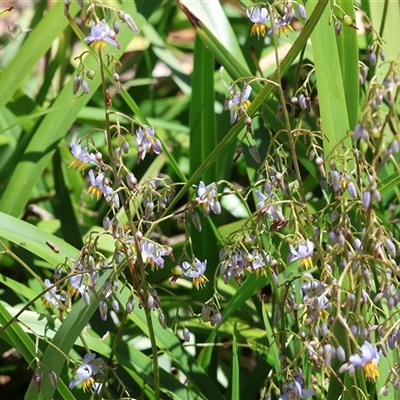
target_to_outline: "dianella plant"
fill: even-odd
[[[39,2],[5,1],[0,6],[0,313],[1,373],[5,398],[46,399],[329,399],[359,400],[400,397],[400,366],[398,356],[400,337],[399,179],[400,174],[399,131],[399,4],[393,1],[303,0],[250,1],[184,0],[123,1],[95,0]]]

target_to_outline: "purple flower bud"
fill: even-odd
[[[113,299],[112,303],[112,307],[115,312],[119,312],[120,309],[118,301],[115,299]]]
[[[166,318],[166,316],[162,313],[158,315],[158,319],[160,324],[163,329],[166,329],[167,325]]]
[[[370,209],[372,202],[372,197],[370,192],[369,191],[365,191],[363,194],[362,201],[362,205],[363,209],[368,210]]]
[[[203,306],[201,314],[201,318],[203,322],[208,322],[210,319],[210,314],[211,310],[209,306],[205,305],[206,306]]]
[[[350,194],[354,199],[358,198],[358,196],[355,184],[351,181],[350,181],[347,186],[347,189]]]
[[[190,340],[190,331],[186,328],[185,327],[182,333],[183,337],[186,342],[189,342]]]
[[[57,375],[53,370],[49,370],[48,373],[48,377],[53,388],[57,389],[58,385],[58,379]]]
[[[350,312],[354,311],[356,303],[356,296],[352,293],[351,292],[348,296],[347,301],[348,308]]]
[[[132,173],[128,175],[127,176],[127,183],[128,187],[132,189],[132,190],[137,189],[137,180],[133,173]]]
[[[334,351],[333,347],[329,344],[325,344],[323,350],[323,355],[326,367],[327,365],[328,367],[331,363],[331,361]]]
[[[339,346],[336,350],[336,355],[339,360],[339,361],[344,362],[346,360],[346,356],[345,351],[343,347]]]
[[[307,15],[305,7],[301,4],[299,4],[298,7],[298,12],[300,16],[302,19],[306,19],[307,17]]]
[[[151,201],[150,201],[146,204],[145,209],[145,219],[146,221],[150,221],[153,213],[154,207],[154,203]]]
[[[261,164],[261,158],[257,149],[255,146],[249,146],[249,152],[252,157],[256,162],[256,163]]]
[[[36,387],[37,391],[37,395],[40,391],[43,378],[43,372],[39,369],[35,371],[32,377],[32,384]]]
[[[135,305],[135,300],[132,298],[130,298],[127,303],[126,306],[126,313],[129,314],[133,312]]]
[[[150,295],[149,296],[147,299],[147,304],[146,302],[147,309],[151,310],[153,308],[154,304],[154,297]]]
[[[386,60],[386,56],[384,51],[381,51],[380,53],[380,57],[381,61],[385,61]]]
[[[371,52],[368,57],[369,64],[373,67],[376,65],[377,57],[376,58],[376,53],[372,52]]]
[[[108,231],[110,227],[111,222],[109,218],[110,217],[105,217],[103,220],[103,227],[105,231]]]
[[[79,76],[75,76],[73,86],[73,95],[76,95],[78,91],[82,81],[82,78]]]
[[[336,20],[334,23],[334,29],[337,36],[341,35],[342,27],[341,23],[340,22]]]
[[[103,300],[104,301],[101,301],[99,305],[99,309],[100,315],[102,320],[105,321],[107,320],[108,307],[107,302]]]
[[[135,23],[130,15],[120,11],[118,15],[121,20],[126,23],[129,28],[135,33],[137,34],[139,31]]]
[[[120,30],[120,26],[119,22],[115,20],[113,24],[113,30],[114,30],[116,34],[118,34]]]
[[[192,215],[192,221],[198,232],[200,232],[202,231],[202,227],[199,215],[197,212],[193,212]]]
[[[235,125],[237,123],[238,115],[236,112],[231,112],[230,115],[230,121],[231,125]]]
[[[89,93],[89,88],[88,83],[84,80],[81,81],[81,86],[83,90],[84,93],[87,94]]]

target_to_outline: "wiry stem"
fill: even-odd
[[[137,283],[136,288],[138,294],[142,289],[144,297],[144,302],[148,297],[149,293],[146,276],[145,268],[140,250],[140,245],[137,233],[136,225],[134,224],[130,210],[129,202],[127,201],[123,192],[120,192],[120,200],[126,214],[133,238],[135,242],[136,252],[137,257],[134,270],[130,268],[132,274],[136,274],[136,271],[139,271],[140,279],[140,288]],[[106,130],[106,137],[107,147],[110,159],[110,163],[113,173],[114,182],[117,180],[118,176],[115,159],[115,155],[112,147],[110,125],[111,127],[107,103],[109,98],[106,83],[106,79],[103,62],[101,48],[99,48],[98,51],[103,95],[104,99]],[[159,371],[157,347],[153,324],[152,325],[151,311],[145,305],[144,308],[150,341],[151,343],[153,359],[154,379],[154,399],[160,399],[160,390]]]

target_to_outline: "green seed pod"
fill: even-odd
[[[353,24],[353,20],[349,15],[345,14],[343,17],[343,23],[347,26],[351,26]]]
[[[91,80],[93,79],[95,75],[95,71],[91,70],[88,70],[86,73],[87,78]]]

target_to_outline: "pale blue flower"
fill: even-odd
[[[279,400],[296,400],[306,398],[312,396],[316,394],[316,391],[308,389],[302,388],[301,383],[302,385],[302,375],[300,372],[296,377],[295,381],[289,383],[288,387],[288,391],[279,397]]]
[[[194,200],[199,204],[202,204],[205,216],[208,216],[211,209],[215,214],[221,214],[221,206],[218,200],[217,195],[217,187],[214,181],[206,186],[203,181],[200,181],[197,193],[198,197]]]
[[[192,278],[193,284],[195,285],[196,289],[199,289],[199,285],[201,287],[205,285],[208,280],[206,276],[204,274],[206,270],[207,263],[207,259],[203,262],[202,262],[196,258],[195,259],[194,265],[189,264],[187,261],[184,261],[181,266],[183,271],[183,274],[188,277]]]
[[[83,40],[90,45],[94,44],[95,46],[99,46],[101,47],[105,45],[105,41],[120,49],[119,43],[115,39],[115,32],[111,31],[105,19],[104,19],[99,23],[92,22],[91,33]]]
[[[138,162],[144,159],[147,153],[154,154],[160,154],[162,147],[160,140],[155,137],[155,132],[154,127],[145,127],[144,130],[141,126],[136,132],[136,136],[135,141],[138,147]]]
[[[102,173],[98,174],[96,178],[93,170],[90,170],[89,172],[90,186],[88,191],[91,196],[96,196],[97,200],[99,200],[102,193],[104,196],[108,196],[112,194],[113,193],[113,189],[111,187],[104,184],[105,175]]]

